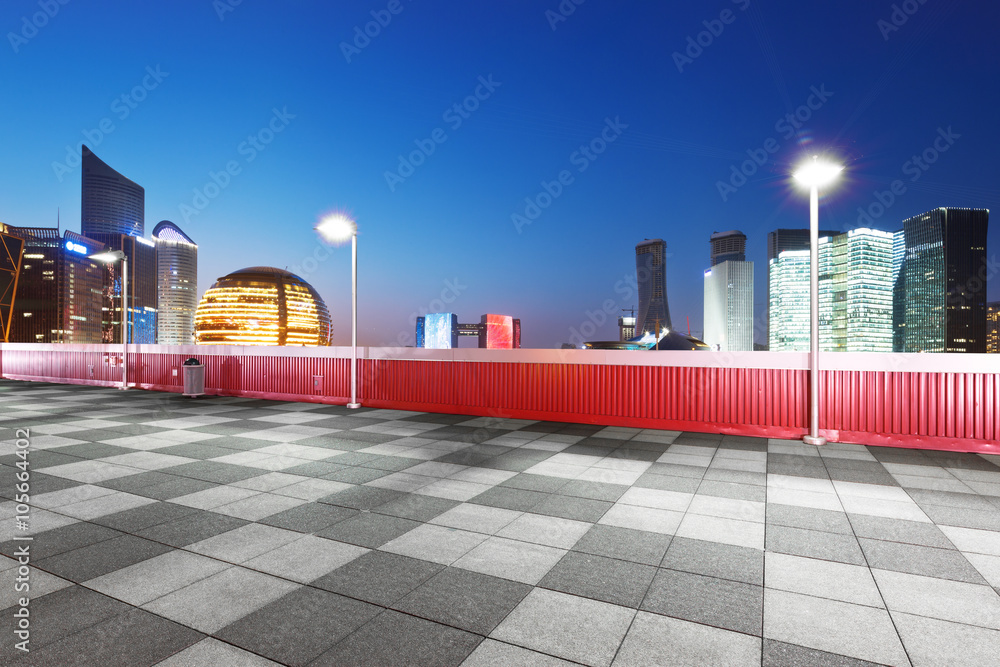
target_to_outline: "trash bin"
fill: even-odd
[[[205,379],[205,367],[195,358],[189,358],[183,364],[183,377],[184,387],[183,396],[190,397],[195,397],[204,395]]]

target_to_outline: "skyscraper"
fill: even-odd
[[[904,352],[961,352],[984,353],[986,349],[986,243],[989,211],[985,209],[965,209],[941,207],[903,221],[905,241],[905,321]]]
[[[753,321],[753,262],[734,260],[727,260],[715,265],[705,272],[704,287],[704,342],[714,349],[725,351],[753,351]]]
[[[648,239],[635,246],[639,305],[635,331],[638,336],[647,331],[652,332],[657,329],[672,328],[667,300],[665,267],[666,243],[661,239]]]
[[[104,296],[103,343],[121,343],[121,313],[127,313],[128,331],[128,344],[155,344],[157,331],[157,266],[156,247],[153,242],[141,237],[124,234],[94,233],[93,238],[113,250],[123,250],[126,256],[129,274],[127,282],[128,292],[126,305],[123,310],[122,298],[121,261],[104,265]]]
[[[987,353],[1000,353],[1000,302],[987,303]]]
[[[768,309],[770,304],[771,267],[772,261],[778,257],[780,253],[788,250],[797,251],[810,249],[810,229],[785,229],[781,228],[768,233],[767,246],[768,271],[767,282],[767,297]],[[841,232],[826,230],[818,230],[819,237],[833,236]],[[770,313],[768,320],[770,324]]]
[[[144,232],[144,189],[109,166],[97,157],[87,146],[82,145],[81,221],[81,234],[95,239],[95,234],[122,234],[141,237]]]
[[[0,222],[0,342],[8,342],[14,300],[21,266],[24,244],[24,240],[9,233],[8,227]]]
[[[710,266],[715,266],[725,261],[745,261],[746,235],[737,230],[713,233],[710,238]]]
[[[810,298],[809,294],[810,254],[809,250],[787,250],[779,253],[777,257],[769,261],[769,351],[805,351],[809,349],[810,339]]]
[[[197,260],[198,246],[174,223],[164,220],[156,225],[152,233],[156,249],[157,273],[157,328],[156,343],[163,345],[194,344],[194,314],[198,304],[197,295]]]
[[[893,233],[892,260],[893,300],[892,310],[893,344],[892,351],[901,353],[904,349],[906,317],[905,262],[905,235],[903,229]]]
[[[10,327],[10,342],[98,344],[102,342],[102,294],[104,267],[88,257],[103,250],[103,244],[68,230],[60,237],[58,228],[32,228],[11,226],[8,231],[24,240],[24,252]]]

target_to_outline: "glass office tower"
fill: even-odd
[[[987,280],[986,247],[989,210],[949,208],[941,207],[903,221],[905,240],[905,321],[904,352],[959,352],[986,353],[986,284]]]
[[[152,234],[156,249],[157,273],[157,343],[164,345],[194,344],[194,314],[198,304],[197,295],[197,268],[198,246],[174,223],[164,220],[156,225]]]
[[[753,313],[754,274],[753,262],[728,260],[715,265],[704,273],[704,342],[714,349],[725,351],[752,351],[754,330]]]
[[[82,145],[81,221],[81,234],[95,239],[95,234],[121,234],[141,237],[144,233],[144,189],[109,166],[97,157],[87,146]]]
[[[636,325],[636,335],[641,335],[646,332],[652,332],[657,329],[672,328],[667,300],[665,271],[666,243],[661,239],[648,239],[635,246],[639,307]]]

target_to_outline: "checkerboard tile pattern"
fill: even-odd
[[[193,400],[170,394],[0,380],[0,604],[4,637],[13,637],[17,537],[30,537],[31,654],[3,645],[2,664],[247,665],[633,665],[666,664],[773,665],[814,664],[991,665],[1000,651],[1000,461],[999,457],[834,444],[817,449],[795,441],[344,407],[220,397]],[[15,520],[15,428],[30,428],[30,529],[20,530]]]

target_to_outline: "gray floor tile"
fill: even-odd
[[[848,517],[844,512],[770,503],[767,508],[765,522],[769,524],[827,532],[841,533],[847,535],[853,535],[854,531]]]
[[[645,612],[639,612],[613,663],[614,667],[644,667],[648,665],[678,665],[694,667],[705,665],[758,665],[761,653],[761,639],[757,637],[678,619]]]
[[[96,592],[75,585],[52,593],[40,598],[31,600],[30,617],[34,619],[30,627],[30,656],[44,647],[104,621],[124,613],[129,609],[128,605]],[[13,614],[5,614],[0,624],[5,635],[11,639],[17,622]],[[4,645],[4,652],[11,650],[9,645]]]
[[[693,493],[697,491],[702,482],[701,479],[693,477],[681,477],[670,475],[655,474],[647,472],[640,476],[632,486],[635,488],[645,488],[686,493]]]
[[[572,547],[574,551],[650,565],[659,565],[671,541],[671,536],[663,534],[606,525],[595,525]]]
[[[391,501],[397,500],[403,496],[403,492],[368,486],[358,486],[320,498],[318,502],[361,510],[371,510]]]
[[[940,549],[916,545],[861,538],[859,542],[867,559],[868,567],[935,577],[978,584],[986,584],[985,580],[960,551],[953,549]]]
[[[572,667],[577,664],[521,647],[490,639],[485,639],[461,665],[461,667],[494,667],[498,665],[530,665],[534,667]]]
[[[532,586],[452,567],[442,570],[392,606],[397,610],[481,635],[488,635],[531,590]]]
[[[937,524],[995,531],[1000,531],[1000,516],[995,505],[988,509],[981,509],[963,508],[928,504],[924,503],[919,506],[929,518]],[[985,496],[976,496],[982,500]]]
[[[197,511],[196,509],[172,503],[162,502],[156,502],[120,512],[95,518],[92,522],[117,530],[134,534],[143,529],[190,515]]]
[[[157,664],[156,667],[202,667],[209,665],[216,667],[280,667],[280,664],[213,638],[206,638],[184,650]]]
[[[492,638],[595,667],[605,667],[610,665],[635,615],[635,611],[618,606],[565,594],[536,588],[523,600],[491,634]]]
[[[496,486],[472,498],[469,502],[487,506],[518,511],[529,511],[551,495],[541,492],[500,486]]]
[[[562,478],[551,477],[547,476],[523,473],[515,476],[501,483],[499,486],[549,493],[555,492],[568,484],[570,480]]]
[[[764,552],[753,548],[681,537],[675,537],[671,542],[665,556],[660,564],[661,567],[760,586],[764,584]]]
[[[352,509],[321,503],[307,503],[272,515],[258,521],[258,523],[294,531],[306,533],[315,533],[328,527],[357,515],[360,511]]]
[[[140,530],[136,535],[175,547],[185,547],[189,545],[228,531],[247,525],[247,521],[233,517],[200,510],[175,520]]]
[[[264,474],[265,470],[218,462],[208,460],[183,464],[161,470],[160,472],[220,484],[228,484]]]
[[[315,532],[317,536],[340,541],[372,549],[380,547],[387,542],[421,525],[419,522],[388,515],[367,512],[363,512],[357,515],[334,524],[322,530]]]
[[[537,586],[602,601],[626,607],[637,608],[642,601],[657,571],[655,567],[601,556],[570,551],[544,576]]]
[[[706,469],[702,467],[686,465],[674,463],[655,463],[647,469],[646,474],[667,475],[700,479],[704,477],[706,473]]]
[[[762,630],[763,588],[759,586],[662,568],[657,573],[642,604],[642,610],[753,635],[760,636]]]
[[[611,502],[617,501],[629,489],[628,485],[578,480],[571,480],[555,492],[561,495]]]
[[[383,606],[391,606],[426,581],[442,570],[444,566],[422,560],[378,551],[372,551],[312,582],[312,586]]]
[[[1000,631],[902,613],[894,613],[893,618],[914,667],[991,667],[995,665],[1000,654]]]
[[[151,558],[170,551],[171,547],[131,535],[125,535],[42,559],[36,563],[39,568],[68,580],[80,583]]]
[[[100,526],[87,522],[77,522],[43,532],[35,536],[30,547],[32,560],[54,556],[83,547],[123,536],[121,532],[104,526]],[[13,556],[16,550],[25,545],[23,541],[10,540],[0,545],[0,553]]]
[[[296,666],[306,665],[341,640],[383,611],[380,607],[322,590],[306,587],[289,593],[215,633],[218,638],[281,663]]]
[[[879,667],[876,663],[861,660],[842,655],[829,653],[770,639],[764,639],[762,667]]]
[[[388,610],[320,656],[310,667],[318,667],[368,664],[387,667],[421,665],[432,667],[448,667],[460,665],[482,640],[479,636],[467,632],[419,618]]]
[[[544,500],[531,507],[531,512],[541,514],[590,523],[595,523],[612,507],[613,503],[605,501],[563,495],[559,494],[551,494]]]
[[[424,522],[428,521],[460,504],[459,501],[410,493],[378,506],[376,511],[380,514],[384,514],[412,520]]]
[[[856,538],[852,535],[847,535],[773,525],[766,529],[766,550],[793,555],[829,560],[858,565],[865,565],[866,561]]]
[[[931,577],[873,569],[873,574],[888,608],[892,612],[901,612],[996,630],[1000,630],[1000,599],[992,587]]]
[[[231,566],[226,563],[178,549],[109,573],[86,582],[87,587],[132,605],[139,606],[226,569]]]
[[[766,487],[758,485],[717,481],[705,479],[701,483],[697,490],[697,494],[710,496],[755,502],[766,502]]]
[[[955,548],[941,530],[934,524],[858,514],[851,514],[850,521],[858,538],[867,538],[947,549]]]

